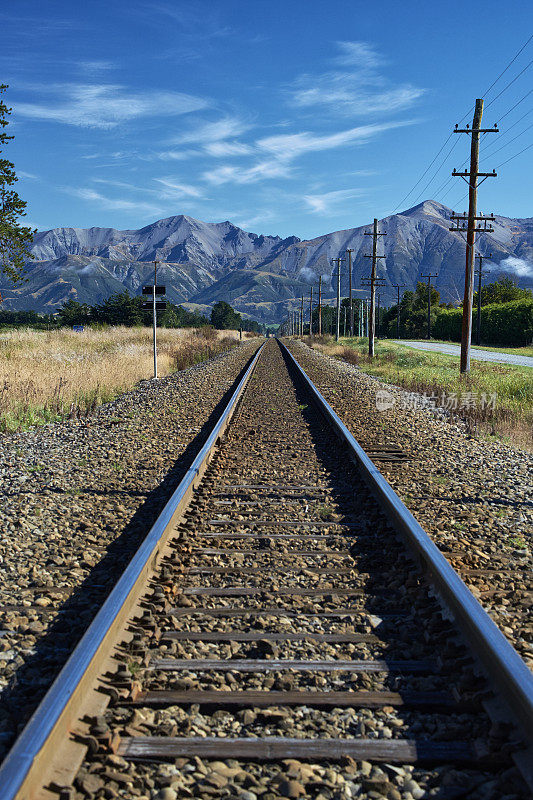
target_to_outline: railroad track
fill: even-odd
[[[321,797],[527,797],[528,791],[515,766],[531,785],[532,678],[527,668],[333,413],[284,348],[271,340],[255,357],[215,429],[145,541],[11,751],[0,771],[2,799],[138,797],[172,800],[178,797]]]

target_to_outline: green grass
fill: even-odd
[[[531,357],[533,357],[533,345],[530,345],[522,347],[492,347],[481,345],[479,346],[472,343],[472,347],[475,349],[514,355],[521,355]],[[431,339],[430,343],[460,346],[460,343],[451,341]],[[413,338],[408,341],[419,341],[422,343],[427,343],[428,339],[422,339],[418,340]]]
[[[490,362],[472,361],[470,375],[459,375],[457,356],[425,351],[418,351],[390,340],[377,340],[374,359],[368,357],[368,343],[367,339],[347,338],[340,341],[341,349],[328,339],[317,342],[319,348],[358,366],[362,371],[402,388],[437,398],[437,405],[444,394],[447,399],[455,394],[458,400],[457,409],[450,410],[469,420],[473,428],[477,426],[478,432],[500,436],[503,440],[528,447],[532,446],[533,414],[533,372],[532,368]],[[469,397],[476,399],[472,407],[460,407],[463,400],[467,402]],[[494,405],[488,402],[492,395],[496,395]],[[481,403],[483,394],[486,399],[484,408]]]

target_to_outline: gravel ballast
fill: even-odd
[[[201,364],[157,381],[142,381],[138,387],[99,409],[92,417],[52,424],[27,432],[3,436],[0,440],[1,539],[0,544],[0,688],[2,695],[0,718],[0,757],[4,754],[48,688],[183,475],[221,409],[223,400],[259,345],[255,339]]]
[[[533,458],[530,454],[499,442],[476,438],[461,421],[452,421],[444,410],[424,407],[422,397],[382,382],[362,372],[352,365],[325,355],[298,341],[289,341],[288,346],[300,364],[363,447],[370,453],[382,473],[531,668],[533,664],[532,628],[530,615],[533,520]],[[403,463],[392,463],[375,459],[372,450],[384,446],[397,446],[408,459]],[[376,406],[376,392],[386,390],[394,402],[391,408],[379,411]]]

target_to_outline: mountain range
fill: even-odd
[[[248,233],[230,222],[208,223],[181,215],[161,220],[137,230],[118,230],[111,228],[57,228],[35,234],[32,249],[34,259],[25,265],[25,282],[15,288],[7,278],[0,276],[2,309],[53,312],[70,298],[92,305],[125,288],[138,295],[143,285],[153,282],[154,259],[158,261],[158,283],[165,283],[169,301],[207,312],[216,300],[226,300],[244,315],[268,324],[281,321],[289,310],[299,307],[301,297],[323,276],[324,298],[332,300],[337,289],[331,259],[353,250],[353,284],[356,298],[367,296],[360,279],[369,274],[369,259],[372,225],[338,231],[304,241],[295,236],[286,238]],[[403,284],[406,289],[413,289],[422,273],[438,276],[432,280],[445,302],[460,302],[464,278],[465,247],[464,234],[449,231],[451,209],[430,200],[379,221],[379,231],[386,233],[379,241],[380,265],[377,273],[387,284],[381,288],[383,305],[390,304],[396,295],[393,284]],[[484,269],[515,276],[521,285],[533,284],[533,218],[513,219],[495,215],[494,232],[478,234],[477,251],[485,255],[492,254],[492,260],[484,262]],[[348,294],[348,277],[345,265],[342,269],[341,295]]]

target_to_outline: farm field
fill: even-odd
[[[76,332],[66,329],[47,331],[24,329],[0,331],[0,431],[11,431],[68,417],[83,416],[90,413],[100,404],[112,400],[119,394],[134,387],[139,381],[153,378],[152,328],[109,327]],[[158,333],[158,372],[161,377],[205,360],[235,345],[239,336],[238,331],[216,331],[212,328],[190,329],[171,329],[159,328]]]

